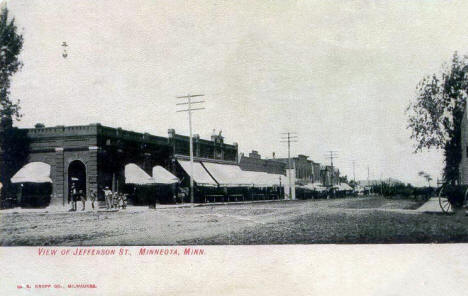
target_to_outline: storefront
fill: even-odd
[[[50,176],[51,167],[48,164],[40,162],[31,162],[22,167],[11,179],[11,182],[17,186],[17,195],[16,204],[22,207],[47,207],[50,203],[53,185]]]

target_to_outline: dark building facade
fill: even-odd
[[[50,165],[53,192],[50,204],[56,204],[66,205],[70,199],[71,184],[86,192],[92,190],[96,191],[102,195],[102,189],[108,187],[117,190],[125,184],[124,169],[126,164],[135,163],[150,175],[153,166],[160,165],[172,171],[174,160],[177,155],[189,155],[189,137],[176,134],[174,130],[170,128],[167,138],[115,128],[107,127],[100,124],[92,124],[80,126],[63,126],[49,127],[37,126],[36,128],[26,129],[30,144],[28,162],[42,162]],[[237,161],[237,144],[233,145],[225,144],[221,135],[213,137],[211,141],[194,137],[194,156],[222,160]]]
[[[321,171],[321,175],[322,183],[325,186],[332,186],[340,184],[340,173],[338,168],[327,165],[322,167]]]
[[[320,183],[321,181],[320,171],[321,167],[320,163],[314,162],[312,160],[311,164],[312,168],[312,182],[315,183]]]
[[[201,139],[197,133],[193,137],[193,151],[194,157],[206,159],[223,160],[237,162],[238,156],[238,143],[233,143],[232,145],[224,143],[224,137],[220,135],[212,135],[210,140]],[[168,129],[168,143],[171,147],[172,153],[173,156],[182,155],[189,155],[189,136],[177,135],[174,129]]]
[[[314,179],[314,176],[313,161],[309,160],[308,156],[299,154],[297,157],[292,157],[291,159],[291,163],[295,169],[296,175],[296,182],[301,183],[308,183],[313,182],[316,177]],[[278,158],[277,160],[282,162],[286,164],[286,168],[288,164],[288,159],[286,158]]]
[[[242,154],[239,161],[239,165],[241,169],[247,171],[251,171],[264,172],[272,174],[279,174],[286,175],[286,163],[272,159],[262,159],[258,151],[253,150],[253,151],[249,153],[249,157]]]

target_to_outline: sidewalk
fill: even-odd
[[[201,203],[197,205],[202,206],[222,205],[239,204],[246,204],[261,203],[280,202],[284,202],[301,201],[298,199],[294,200],[286,199],[283,199],[279,200],[262,200],[246,201],[228,202],[219,202],[205,203]]]
[[[23,208],[19,207],[7,209],[0,210],[0,214],[25,213],[66,213],[73,214],[80,213],[97,212],[101,213],[106,212],[140,212],[148,210],[173,209],[178,208],[206,207],[217,206],[243,204],[265,203],[278,202],[290,202],[295,200],[258,200],[254,201],[223,202],[205,203],[198,203],[168,204],[157,204],[155,209],[152,209],[147,206],[134,206],[130,205],[125,209],[112,209],[108,210],[105,208],[100,208],[96,204],[94,210],[92,209],[90,204],[87,203],[84,211],[81,210],[81,204],[78,204],[77,211],[69,211],[70,205],[63,206],[61,205],[56,205],[50,206],[46,208]]]
[[[439,202],[439,198],[437,197],[431,197],[427,202],[417,209],[414,211],[420,212],[436,214],[444,214],[444,213],[441,208]],[[454,213],[455,212],[451,209],[450,208],[450,213]],[[466,215],[466,210],[465,213]]]
[[[100,212],[100,213],[105,212],[117,212],[121,211],[125,212],[140,212],[149,208],[146,206],[129,206],[125,209],[118,209],[120,210],[114,209],[108,210],[104,208],[100,208],[96,205],[94,210],[92,207],[87,205],[84,211],[81,210],[81,205],[77,207],[77,211],[70,211],[70,205],[65,206],[51,206],[44,208],[23,208],[19,207],[7,209],[0,210],[0,214],[17,213],[64,213],[75,214],[79,213]]]
[[[443,213],[443,212],[439,204],[439,202],[438,197],[431,197],[429,200],[417,209],[415,211],[419,212],[438,213]]]

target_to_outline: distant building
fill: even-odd
[[[319,183],[321,182],[320,171],[321,166],[320,163],[317,163],[312,161],[311,163],[312,169],[312,182],[315,183]]]
[[[296,180],[300,183],[311,183],[322,182],[321,169],[320,164],[308,159],[308,156],[304,155],[299,155],[296,157],[292,157],[291,162],[293,166],[296,170]],[[288,162],[288,158],[278,158],[277,160],[285,163],[287,168]]]
[[[193,153],[194,157],[199,158],[219,160],[224,160],[234,162],[238,162],[238,143],[228,144],[224,143],[224,137],[219,134],[213,134],[210,140],[201,139],[197,133],[193,137]],[[168,129],[168,143],[171,147],[172,151],[172,155],[176,156],[180,155],[184,155],[188,156],[190,152],[189,149],[190,143],[188,136],[176,134],[175,129]]]
[[[248,156],[241,154],[239,162],[240,169],[247,171],[251,171],[264,172],[272,174],[279,174],[286,175],[286,163],[282,162],[275,159],[262,159],[258,151],[253,150]]]
[[[321,181],[324,186],[332,186],[340,184],[340,172],[338,168],[330,166],[331,165],[326,165],[321,167]]]

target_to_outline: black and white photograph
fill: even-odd
[[[17,247],[32,247],[48,255],[49,247],[70,247],[78,255],[107,251],[106,246],[128,246],[135,256],[162,252],[202,256],[211,246],[292,246],[427,245],[438,246],[468,243],[468,39],[467,3],[462,1],[165,1],[154,0],[112,1],[19,0],[2,2],[0,16],[0,246],[12,251]],[[160,250],[150,246],[167,246]]]
[[[110,2],[18,1],[3,4],[1,19],[2,122],[0,239],[1,245],[107,245],[389,243],[467,242],[468,236],[465,213],[468,199],[468,162],[466,98],[468,86],[467,26],[451,24],[461,12],[454,8],[440,14],[431,4],[403,4],[399,13],[388,14],[387,3],[370,1],[366,7],[349,3],[329,11],[317,11],[306,2],[295,6],[279,2],[261,1],[241,13],[228,4],[184,7],[183,3],[160,3],[151,0],[117,5]]]

